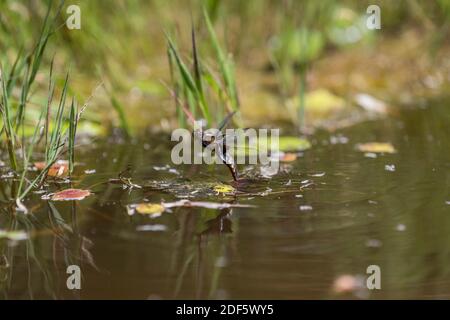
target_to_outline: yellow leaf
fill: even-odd
[[[372,143],[368,143],[358,144],[357,146],[358,150],[362,152],[381,153],[395,153],[396,151],[392,144],[391,143],[387,143],[371,142]]]
[[[161,215],[164,211],[165,210],[164,206],[160,204],[146,203],[141,203],[136,206],[136,211],[141,214],[145,214],[153,216],[157,216]]]
[[[215,185],[213,189],[217,194],[226,194],[235,192],[235,188],[229,185],[221,184],[217,184],[219,185]]]

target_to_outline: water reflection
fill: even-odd
[[[66,271],[68,266],[75,265],[82,267],[86,265],[97,268],[90,250],[92,243],[89,239],[79,233],[77,219],[77,205],[73,200],[66,209],[66,219],[53,203],[47,201],[35,206],[28,214],[17,213],[14,207],[2,208],[1,221],[1,226],[8,226],[4,229],[14,232],[24,232],[28,236],[23,241],[12,239],[0,241],[0,292],[3,298],[22,299],[63,298],[80,299],[80,291],[67,289],[66,285],[67,275]]]
[[[221,271],[226,265],[229,258],[228,256],[230,249],[230,235],[232,232],[232,223],[231,219],[233,208],[227,208],[219,211],[219,213],[208,209],[203,209],[198,212],[191,212],[194,210],[189,210],[184,214],[180,215],[180,227],[176,234],[177,239],[172,262],[171,273],[175,275],[176,279],[173,298],[181,298],[183,289],[189,291],[193,283],[195,294],[195,298],[226,298],[226,292],[219,287]]]
[[[56,203],[40,200],[40,194],[31,194],[26,203],[31,213],[27,215],[15,213],[7,199],[13,184],[3,181],[0,185],[0,230],[25,231],[28,238],[21,240],[0,239],[0,292],[2,298],[65,298],[69,299],[112,298],[190,298],[233,298],[290,299],[335,297],[332,291],[333,282],[342,275],[365,277],[366,267],[372,264],[379,265],[382,273],[381,290],[368,292],[367,298],[450,298],[450,192],[450,115],[447,102],[432,102],[433,107],[406,111],[387,119],[368,122],[332,133],[320,132],[313,137],[314,147],[289,164],[290,168],[270,179],[259,181],[253,177],[249,186],[242,186],[242,193],[235,199],[206,192],[196,186],[213,182],[230,183],[226,167],[179,166],[176,173],[161,169],[170,163],[170,147],[162,135],[152,138],[145,149],[142,141],[133,141],[126,144],[96,143],[80,149],[76,157],[84,163],[76,167],[76,187],[91,189],[94,195],[79,202]],[[208,208],[178,207],[155,218],[137,214],[129,216],[126,209],[129,204],[171,202],[191,197],[196,200],[249,204],[256,207],[217,210]],[[368,158],[354,148],[356,144],[372,141],[389,142],[395,146],[397,153]],[[69,264],[80,265],[82,272],[82,290],[68,291],[66,269]],[[124,177],[137,184],[148,184],[148,188],[123,188],[122,184],[109,182],[130,165],[133,170]],[[395,165],[395,171],[385,171],[385,165]],[[51,188],[66,188],[67,185],[52,184]],[[87,169],[96,169],[96,174],[84,174]],[[243,174],[254,171],[243,167]],[[336,144],[335,136],[341,137]]]

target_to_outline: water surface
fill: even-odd
[[[230,183],[230,175],[224,166],[174,166],[170,160],[170,144],[164,135],[150,136],[131,142],[93,140],[78,150],[75,187],[91,189],[95,194],[79,202],[55,202],[40,200],[40,194],[35,194],[26,203],[33,213],[13,218],[5,206],[0,216],[1,226],[29,231],[30,239],[21,241],[0,240],[0,293],[3,298],[34,299],[50,298],[79,299],[109,298],[142,299],[200,298],[315,299],[334,298],[333,281],[342,274],[366,277],[366,267],[377,264],[381,269],[381,290],[367,291],[353,297],[376,298],[450,298],[450,117],[448,101],[436,101],[426,107],[403,111],[386,119],[365,122],[333,133],[319,132],[312,137],[313,148],[300,154],[298,160],[283,165],[282,171],[271,179],[256,181],[238,197],[194,193],[191,199],[254,205],[252,208],[213,209],[199,208],[176,208],[155,218],[138,214],[131,216],[127,213],[127,205],[143,202],[175,201],[190,194],[183,186],[195,188],[206,183]],[[376,158],[368,157],[354,148],[356,144],[373,141],[392,143],[398,152],[391,154],[378,154]],[[132,170],[126,174],[138,185],[164,184],[164,191],[153,188],[130,189],[109,181],[129,166]],[[80,265],[82,273],[82,290],[69,291],[66,286],[66,267],[73,264]],[[67,188],[69,184],[51,184],[52,190]],[[267,191],[260,196],[253,193]]]

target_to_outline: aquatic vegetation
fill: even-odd
[[[1,85],[2,89],[1,110],[3,130],[9,157],[9,164],[13,173],[19,177],[18,184],[14,181],[10,197],[16,200],[19,209],[27,211],[21,202],[30,191],[42,184],[47,176],[62,176],[73,171],[75,158],[74,154],[76,129],[82,113],[87,105],[78,111],[76,100],[72,98],[69,117],[65,116],[66,102],[69,86],[69,73],[66,74],[59,102],[56,109],[56,113],[53,113],[53,101],[55,90],[55,81],[53,77],[53,59],[50,66],[47,99],[46,103],[37,108],[29,99],[30,93],[37,84],[35,82],[38,72],[42,72],[42,60],[48,42],[57,27],[57,20],[61,10],[63,2],[61,2],[54,17],[50,19],[50,12],[53,5],[50,1],[40,34],[33,49],[26,55],[22,50],[18,53],[14,62],[8,70],[1,68]],[[37,150],[44,150],[45,161],[34,163],[40,171],[36,177],[28,178],[28,167]],[[68,162],[62,162],[60,158],[64,152],[68,152],[69,158]],[[14,90],[20,90],[20,98],[18,103],[14,94]],[[34,127],[32,135],[26,133],[29,127]],[[40,114],[37,118],[31,115]],[[20,149],[20,157],[16,156]]]
[[[250,298],[271,299],[279,297],[324,298],[340,293],[360,298],[421,295],[420,287],[433,285],[427,296],[443,297],[448,291],[448,183],[448,100],[422,100],[415,97],[435,97],[448,91],[448,0],[429,2],[408,1],[407,6],[382,0],[383,30],[367,31],[365,5],[355,1],[217,1],[80,1],[83,29],[74,32],[64,27],[66,5],[46,11],[48,2],[3,0],[0,4],[0,157],[0,298],[140,298],[223,299]],[[193,132],[205,148],[221,142],[204,130],[212,126],[223,130],[229,121],[236,127],[280,128],[279,150],[271,149],[271,138],[258,140],[257,147],[236,146],[236,154],[252,155],[266,149],[279,168],[245,163],[238,168],[227,161],[229,145],[219,150],[219,159],[228,166],[234,181],[224,167],[171,163],[167,132],[177,126],[188,127],[203,117],[202,126]],[[367,261],[381,265],[393,280],[376,294],[361,285]],[[75,264],[83,267],[83,294],[66,289],[66,267]],[[85,114],[86,104],[79,103],[99,77],[104,88]],[[309,141],[298,136],[298,132],[315,135]],[[102,270],[95,266],[93,254],[98,254]],[[376,138],[386,142],[356,143]],[[101,290],[105,282],[112,290]],[[115,290],[130,287],[133,291]]]
[[[319,58],[326,44],[325,29],[336,4],[329,1],[318,2],[310,1],[305,1],[300,4],[290,3],[285,6],[287,19],[283,19],[281,31],[277,35],[273,36],[269,44],[269,53],[271,58],[271,62],[279,78],[280,89],[282,96],[286,99],[291,96],[293,92],[297,92],[299,100],[296,122],[300,131],[304,131],[305,111],[305,97],[307,90],[307,74],[313,62]],[[301,12],[301,17],[298,17],[294,12]],[[294,85],[298,82],[298,86]]]
[[[230,57],[226,56],[220,45],[206,10],[204,10],[204,17],[208,31],[216,56],[216,61],[220,71],[221,83],[211,67],[203,64],[199,56],[194,25],[191,29],[192,53],[192,64],[193,72],[191,72],[187,65],[183,60],[174,40],[168,33],[166,36],[168,45],[167,52],[173,85],[172,93],[177,107],[178,123],[180,127],[184,127],[186,122],[184,116],[187,108],[195,119],[199,111],[208,124],[212,126],[214,121],[217,125],[222,119],[226,113],[233,113],[239,110],[239,101],[234,73],[233,63]],[[217,115],[216,119],[211,118],[213,113]],[[211,102],[207,97],[215,97]],[[175,72],[175,67],[178,72]]]

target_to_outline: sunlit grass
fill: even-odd
[[[18,53],[17,57],[9,69],[1,67],[1,91],[2,95],[0,100],[2,127],[1,133],[5,136],[5,146],[8,152],[9,164],[14,176],[12,183],[10,198],[16,201],[19,209],[27,211],[21,202],[29,192],[43,183],[52,165],[61,158],[64,153],[68,151],[70,172],[73,172],[76,129],[80,115],[73,97],[68,117],[66,111],[69,86],[69,73],[67,72],[56,110],[53,110],[53,101],[55,90],[55,82],[53,78],[53,60],[50,66],[47,99],[47,103],[36,108],[34,104],[30,103],[30,94],[36,85],[36,77],[39,72],[43,72],[43,66],[42,62],[47,44],[56,27],[63,3],[62,1],[57,8],[55,16],[50,19],[50,14],[52,7],[52,2],[50,2],[38,39],[29,53],[22,50]],[[39,174],[30,180],[28,170],[37,149],[45,151],[44,155],[46,166]],[[20,90],[20,97],[17,101],[12,93]],[[34,128],[31,136],[26,133],[26,128]],[[8,68],[8,61],[3,57],[4,65]],[[39,117],[33,116],[37,110]]]
[[[170,71],[173,85],[172,93],[174,97],[177,108],[177,118],[179,126],[183,127],[187,124],[183,114],[187,109],[194,118],[199,114],[206,120],[209,125],[220,122],[225,114],[239,110],[239,101],[232,59],[230,56],[225,54],[218,40],[215,32],[206,10],[204,10],[203,14],[205,22],[215,55],[214,60],[218,69],[218,74],[209,66],[203,63],[199,55],[195,29],[193,25],[191,29],[192,57],[191,69],[182,57],[182,56],[172,36],[166,33]],[[216,115],[214,120],[212,114]]]

